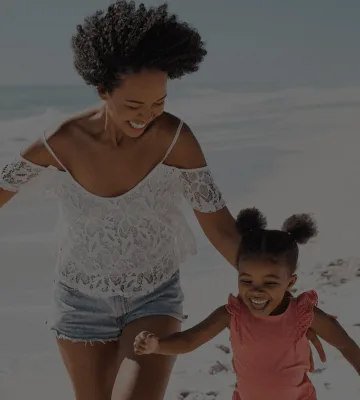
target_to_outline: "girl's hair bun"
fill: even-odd
[[[258,209],[254,208],[249,208],[241,211],[240,212],[237,217],[236,224],[237,229],[240,234],[243,234],[250,231],[255,230],[265,229],[267,225],[267,221],[265,217]]]
[[[317,229],[317,225],[314,219],[308,214],[294,214],[285,220],[282,227],[282,230],[289,233],[298,244],[303,244],[307,243],[310,238],[315,237],[318,233]]]

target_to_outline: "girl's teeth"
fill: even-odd
[[[252,306],[255,310],[261,311],[265,309],[267,307],[268,301],[268,300],[250,299]]]
[[[129,121],[130,126],[136,129],[142,129],[147,125],[145,124],[137,124],[131,121]]]
[[[252,299],[251,301],[256,304],[263,304],[267,302],[267,300],[263,300],[259,301],[261,300],[256,300]]]

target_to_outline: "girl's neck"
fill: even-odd
[[[290,298],[285,292],[285,294],[282,301],[281,302],[276,308],[269,316],[278,316],[284,314],[288,308],[289,305],[291,300],[291,296]]]

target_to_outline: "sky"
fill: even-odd
[[[360,27],[360,0],[354,0],[186,0],[169,0],[170,9],[197,28],[207,44],[208,55],[199,72],[188,78],[198,82],[217,82],[264,83],[279,82],[293,84],[310,84],[314,82],[323,84],[344,85],[360,84],[360,51],[359,47]],[[82,22],[83,18],[100,8],[107,7],[111,0],[1,0],[0,5],[0,84],[78,84],[82,82],[73,68],[70,41],[77,24]],[[163,1],[149,0],[145,4],[158,4]]]

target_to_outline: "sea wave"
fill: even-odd
[[[176,87],[169,91],[167,110],[181,117],[191,127],[207,154],[225,150],[241,152],[241,149],[267,147],[279,150],[292,150],[291,143],[301,137],[326,136],[331,131],[349,124],[358,110],[360,102],[360,89],[355,87],[351,88],[327,88],[317,89],[309,87],[276,90],[250,91],[220,90],[220,88],[202,87],[185,88],[180,91]],[[90,95],[91,91],[82,91],[77,88],[63,88],[56,92],[53,87],[16,92],[17,100],[22,99],[24,104],[30,104],[28,112],[35,112],[37,106],[41,107],[41,112],[24,116],[22,108],[17,116],[14,109],[14,117],[0,120],[0,158],[9,156],[31,141],[42,135],[45,130],[51,129],[73,114],[96,104],[99,98]],[[31,93],[34,93],[34,109],[31,104]],[[337,117],[336,121],[330,117],[336,113]]]
[[[44,112],[38,115],[34,115],[23,118],[3,121],[0,121],[0,145],[1,151],[0,156],[1,158],[10,157],[18,150],[42,135],[44,131],[50,127],[60,123],[66,118],[72,114],[70,113],[65,113],[53,107],[48,107]]]

